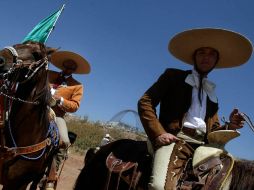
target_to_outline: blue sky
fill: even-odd
[[[250,0],[197,0],[193,1],[187,0],[100,0],[77,0],[73,1],[49,0],[38,1],[30,0],[21,1],[13,0],[2,0],[1,5],[1,18],[0,43],[2,47],[7,46],[21,42],[37,23],[54,12],[66,2],[66,7],[59,19],[55,28],[46,44],[52,47],[59,47],[63,50],[68,50],[76,52],[84,56],[91,64],[91,74],[74,76],[85,85],[84,97],[77,115],[86,116],[93,121],[108,121],[118,112],[125,109],[137,109],[137,101],[148,87],[153,83],[166,68],[172,67],[182,69],[191,69],[191,67],[174,58],[167,50],[169,40],[177,33],[187,29],[203,27],[210,27],[223,28],[236,31],[244,35],[254,42],[253,12],[254,2]],[[219,115],[227,117],[235,106],[254,119],[254,90],[253,86],[254,76],[254,63],[253,57],[244,65],[238,68],[214,70],[208,77],[217,84],[217,93],[220,105]],[[235,156],[253,160],[254,156],[253,146],[254,142],[254,133],[246,126],[241,131],[241,136],[227,144],[227,150]],[[51,70],[55,68],[50,66]]]

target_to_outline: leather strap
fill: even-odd
[[[43,141],[37,144],[24,147],[18,147],[14,148],[16,155],[28,154],[36,152],[40,150],[41,150],[46,147],[46,146],[51,144],[51,142],[50,138],[48,138]]]
[[[118,173],[129,170],[130,169],[134,167],[137,163],[135,162],[129,162],[131,161],[124,162],[123,160],[119,159],[111,152],[108,156],[106,160],[106,165],[108,169],[112,172]]]
[[[57,180],[57,175],[56,160],[54,159],[53,158],[52,162],[48,176],[47,181],[50,182],[56,182]]]
[[[48,138],[43,141],[37,144],[32,145],[23,147],[14,147],[10,148],[6,147],[0,147],[0,152],[1,158],[15,157],[19,155],[23,155],[33,153],[41,150],[47,146],[51,144],[51,142],[50,138]]]
[[[232,158],[226,154],[222,154],[222,155],[215,157],[212,158],[208,160],[204,163],[194,168],[194,172],[199,178],[199,182],[203,183],[204,185],[203,190],[209,190],[220,189],[231,171],[234,162]]]
[[[189,128],[185,127],[181,127],[183,128],[181,129],[183,133],[192,137],[193,137],[197,135],[196,130],[196,129]]]
[[[182,127],[181,131],[186,135],[188,135],[188,136],[193,138],[196,139],[196,138],[199,139],[202,137],[203,138],[204,137],[204,133],[201,132],[200,134],[197,130],[197,129],[185,127]]]
[[[204,163],[199,165],[195,168],[194,167],[194,172],[197,176],[199,173],[200,172],[205,172],[213,168],[218,165],[221,165],[222,163],[221,159],[219,158],[221,157],[215,157],[213,158],[208,160]]]
[[[129,190],[133,187],[135,189],[136,186],[141,175],[141,174],[142,173],[137,171],[138,163],[136,162],[126,161],[126,162],[121,159],[117,158],[112,151],[108,156],[106,160],[106,165],[109,171],[107,182],[106,190],[108,190],[111,178],[112,172],[118,175],[116,187],[116,190],[118,190],[121,178],[122,179],[129,185]],[[126,176],[122,173],[129,170],[132,169],[134,169],[130,171],[132,172]]]

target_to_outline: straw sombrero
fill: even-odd
[[[51,55],[51,63],[57,67],[62,70],[64,69],[63,64],[64,61],[68,60],[72,60],[77,64],[77,68],[75,72],[73,73],[78,74],[88,74],[90,71],[90,66],[87,60],[86,60],[81,56],[80,55],[73,52],[67,51],[57,51]]]
[[[210,47],[216,49],[219,53],[219,60],[215,68],[226,68],[239,66],[247,62],[250,57],[252,53],[252,46],[250,41],[245,37],[238,33],[231,31],[223,29],[205,28],[198,29],[193,29],[182,32],[174,36],[170,41],[168,48],[171,53],[177,58],[188,64],[194,65],[192,56],[195,50],[202,47]]]

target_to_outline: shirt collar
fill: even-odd
[[[207,77],[204,77],[202,81],[203,89],[207,94],[211,101],[214,101],[212,102],[216,103],[218,102],[217,97],[215,93],[215,89],[216,85],[212,82],[207,79]],[[193,69],[191,74],[190,74],[186,77],[185,82],[193,87],[199,88],[199,73],[194,69]]]
[[[60,75],[66,79],[72,77],[72,74],[68,75],[64,75],[62,71],[60,74]]]

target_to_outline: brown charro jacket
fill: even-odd
[[[146,132],[150,140],[152,141],[158,136],[162,134],[167,132],[171,133],[175,135],[181,130],[182,125],[182,121],[189,108],[191,104],[192,94],[192,86],[186,83],[185,80],[188,74],[192,72],[191,70],[186,71],[175,69],[167,69],[159,78],[145,93],[138,102],[138,110],[141,121]],[[206,123],[208,133],[214,130],[225,129],[220,126],[219,119],[217,114],[218,108],[218,104],[213,102],[207,96],[207,104],[205,121]],[[156,112],[156,108],[160,103],[160,113],[158,118]]]
[[[61,85],[56,88],[56,95],[63,97],[64,100],[62,105],[57,105],[51,108],[55,111],[57,117],[63,117],[67,111],[71,113],[77,111],[80,105],[80,102],[82,98],[83,94],[83,85],[77,81],[71,76],[66,79],[66,81],[67,85]],[[51,88],[55,83],[55,82],[59,76],[59,73],[54,71],[50,71],[49,69],[48,74],[48,78]]]

